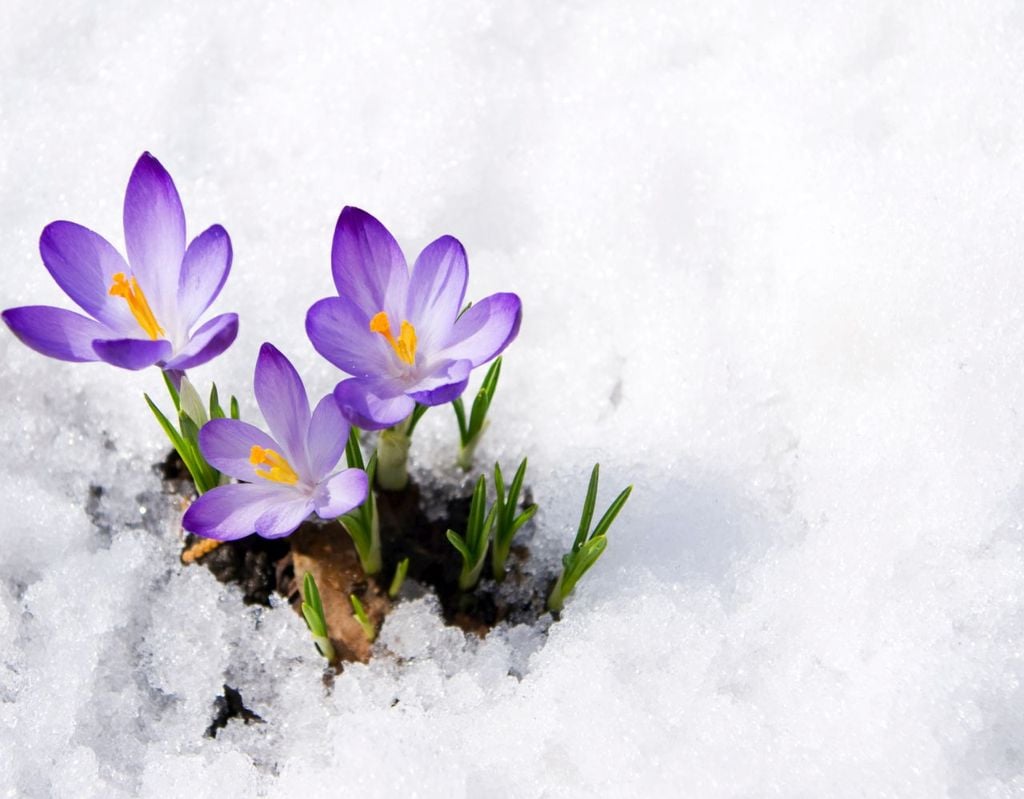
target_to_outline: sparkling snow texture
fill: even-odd
[[[305,309],[332,290],[328,251],[339,208],[353,203],[379,216],[411,254],[443,232],[461,238],[471,258],[470,298],[509,289],[524,297],[523,333],[510,350],[480,463],[531,457],[530,483],[542,506],[536,545],[550,563],[569,542],[591,463],[603,463],[602,503],[629,481],[637,485],[601,563],[583,582],[545,641],[531,628],[503,629],[478,642],[443,627],[429,599],[400,607],[381,634],[391,654],[347,670],[327,696],[305,627],[289,609],[252,610],[202,569],[178,566],[176,520],[150,467],[168,449],[140,396],[163,391],[158,374],[46,361],[2,331],[0,391],[0,795],[15,797],[271,797],[796,796],[1007,797],[1024,795],[1024,405],[1024,13],[1015,4],[817,3],[293,3],[108,4],[12,0],[0,20],[0,306],[66,302],[41,265],[36,242],[45,223],[61,217],[89,225],[121,246],[121,197],[135,158],[149,148],[177,180],[192,234],[219,221],[234,239],[234,273],[214,309],[241,313],[238,343],[194,378],[247,396],[258,345],[269,338],[293,359],[314,392],[326,393],[338,377],[304,338]],[[450,470],[455,419],[443,408],[427,416],[413,446],[418,470]],[[203,736],[225,681],[266,723],[231,722],[214,741]]]

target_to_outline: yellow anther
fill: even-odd
[[[369,329],[373,332],[382,335],[388,342],[402,361],[410,365],[414,365],[417,345],[417,340],[414,326],[406,320],[401,321],[400,334],[397,340],[392,335],[390,321],[387,312],[381,311],[370,320]]]
[[[255,466],[265,466],[270,468],[256,470],[256,474],[265,479],[287,484],[295,484],[300,479],[289,463],[274,450],[264,448],[253,444],[250,455],[250,463]]]
[[[131,312],[142,329],[151,339],[156,340],[164,334],[164,330],[159,325],[135,277],[128,279],[122,271],[113,275],[113,282],[109,290],[109,295],[122,297],[126,301]]]

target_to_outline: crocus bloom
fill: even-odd
[[[40,238],[40,251],[44,264],[56,282],[89,316],[57,307],[27,306],[4,310],[2,319],[22,342],[45,355],[68,361],[104,361],[120,367],[136,370],[155,364],[167,370],[183,370],[203,364],[229,347],[238,332],[238,317],[232,313],[215,316],[192,333],[192,328],[219,293],[229,273],[233,253],[227,232],[217,224],[205,230],[186,247],[185,219],[180,199],[171,177],[154,157],[145,152],[135,165],[126,190],[123,219],[128,261],[104,238],[79,224],[60,220],[47,225]]]
[[[262,346],[255,369],[254,392],[271,435],[248,423],[226,418],[212,420],[203,426],[199,435],[200,448],[207,461],[221,472],[244,482],[220,486],[207,491],[190,506],[183,519],[184,528],[197,535],[222,540],[233,540],[254,533],[267,538],[283,537],[294,531],[314,510],[323,519],[334,519],[361,504],[368,495],[367,473],[358,469],[334,470],[345,450],[350,429],[331,395],[324,397],[311,414],[305,386],[289,360],[267,342]]]
[[[415,404],[436,405],[452,401],[464,391],[471,369],[496,357],[517,335],[521,319],[521,303],[517,295],[503,292],[484,298],[461,315],[468,273],[465,251],[458,240],[446,235],[429,244],[417,258],[410,275],[406,260],[397,242],[379,221],[360,209],[345,207],[338,220],[332,247],[332,273],[339,296],[320,300],[309,309],[306,321],[307,334],[319,353],[353,378],[339,382],[334,395],[349,421],[365,429],[381,429],[397,424],[411,413]]]

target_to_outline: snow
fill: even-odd
[[[333,223],[345,203],[381,217],[411,254],[443,232],[459,236],[470,254],[472,298],[510,289],[524,297],[525,326],[508,356],[479,462],[530,460],[529,484],[542,507],[535,546],[552,564],[569,542],[592,462],[602,462],[602,503],[630,481],[637,486],[601,560],[548,632],[518,626],[477,641],[445,628],[429,598],[400,606],[380,634],[387,653],[323,686],[322,668],[299,618],[286,608],[252,609],[203,569],[178,566],[176,518],[151,467],[167,449],[140,396],[161,393],[159,375],[48,361],[0,335],[0,499],[0,795],[15,797],[486,796],[795,796],[1008,797],[1024,795],[1023,375],[1024,15],[1012,2],[807,4],[681,3],[166,4],[8,1],[0,25],[0,306],[66,302],[39,262],[36,237],[51,219],[75,219],[119,243],[122,190],[138,153],[151,149],[176,178],[193,234],[218,221],[232,234],[236,265],[216,309],[241,313],[241,335],[229,353],[193,376],[243,396],[243,414],[255,414],[248,390],[259,343],[273,340],[321,394],[338,378],[304,338],[305,308],[332,291],[328,258]],[[444,408],[425,417],[412,448],[418,474],[451,469],[455,422]],[[226,682],[265,723],[230,722],[214,740],[203,735]]]

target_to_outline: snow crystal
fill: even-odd
[[[4,254],[0,306],[66,302],[38,260],[37,235],[51,219],[75,219],[119,243],[123,186],[140,151],[151,150],[177,179],[192,234],[217,221],[233,236],[235,269],[216,307],[243,319],[235,347],[193,377],[242,397],[244,414],[255,414],[249,388],[258,344],[272,339],[321,394],[338,378],[304,338],[305,308],[330,293],[330,233],[343,204],[363,206],[393,230],[409,254],[444,232],[461,238],[471,258],[470,299],[509,289],[524,297],[523,333],[508,354],[478,463],[531,461],[528,482],[540,506],[533,551],[551,565],[570,542],[592,462],[602,462],[602,504],[630,481],[637,485],[601,560],[551,627],[500,627],[482,641],[445,627],[429,596],[401,604],[383,625],[374,661],[348,668],[328,685],[302,621],[286,607],[252,608],[203,569],[178,565],[178,512],[152,467],[167,449],[140,396],[162,392],[157,373],[51,362],[0,335],[0,497],[0,795],[21,797],[432,796],[1021,796],[1024,792],[1023,320],[1024,15],[1014,4],[588,3],[265,4],[40,3],[11,0],[0,22],[0,242]],[[454,483],[455,421],[446,408],[426,415],[413,442],[414,474]],[[227,685],[252,713],[206,735]]]

